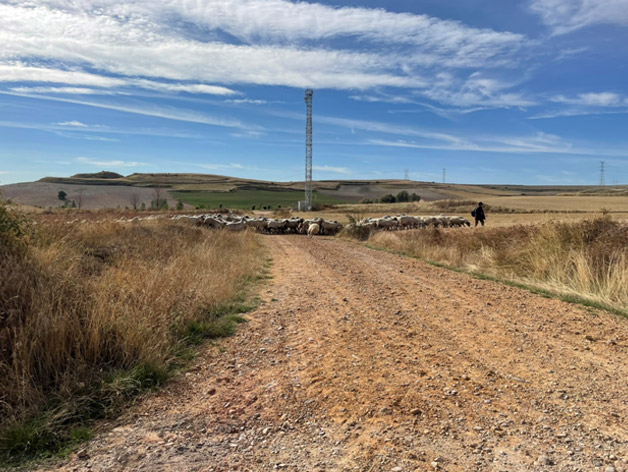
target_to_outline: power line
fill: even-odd
[[[305,166],[305,206],[308,211],[312,209],[312,186],[313,188],[312,179],[312,107],[313,89],[306,89],[305,93],[306,113],[306,151],[305,155],[306,159]]]

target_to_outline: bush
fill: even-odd
[[[0,196],[0,251],[4,248],[13,248],[24,243],[31,231],[31,225],[27,217]]]
[[[394,195],[390,194],[386,194],[380,198],[380,202],[383,203],[394,203],[396,202],[396,198]]]
[[[167,199],[162,198],[158,198],[151,201],[151,205],[150,206],[151,210],[166,210],[170,209],[168,204]]]
[[[405,190],[402,190],[397,194],[396,199],[397,202],[406,202],[410,201],[410,197],[409,193]]]
[[[421,198],[418,194],[414,193],[412,193],[410,197],[410,200],[413,202],[417,202],[421,200]]]

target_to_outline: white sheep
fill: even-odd
[[[312,238],[312,236],[319,234],[320,230],[320,228],[319,224],[315,223],[311,224],[310,224],[307,229],[307,234],[309,238]]]

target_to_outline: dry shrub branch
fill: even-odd
[[[382,232],[372,235],[369,241],[373,245],[398,251],[433,261],[506,279],[528,283],[560,293],[577,295],[624,310],[628,307],[628,225],[617,222],[606,216],[576,222],[490,228],[479,230],[433,228],[408,232],[386,233]]]
[[[54,449],[54,444],[32,444],[37,441],[50,442],[63,426],[81,418],[104,414],[114,406],[116,396],[125,396],[129,386],[147,381],[157,383],[182,345],[190,327],[216,318],[223,307],[237,299],[246,280],[258,274],[264,262],[264,254],[258,238],[248,233],[211,232],[184,224],[166,221],[139,224],[91,223],[71,225],[51,222],[40,225],[30,241],[26,241],[26,221],[3,205],[0,209],[0,416],[0,451],[6,455],[20,453],[19,449]],[[49,432],[25,431],[23,426],[38,415],[47,417],[36,426]]]

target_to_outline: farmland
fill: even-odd
[[[269,207],[274,209],[284,207],[292,207],[298,200],[303,200],[304,196],[303,192],[295,191],[245,190],[237,190],[232,192],[217,192],[195,191],[186,192],[182,191],[171,191],[170,194],[176,199],[195,207],[206,208],[227,208],[252,210],[252,208],[261,209],[265,207]],[[345,202],[340,198],[316,192],[313,195],[314,202],[321,204],[336,204]]]

